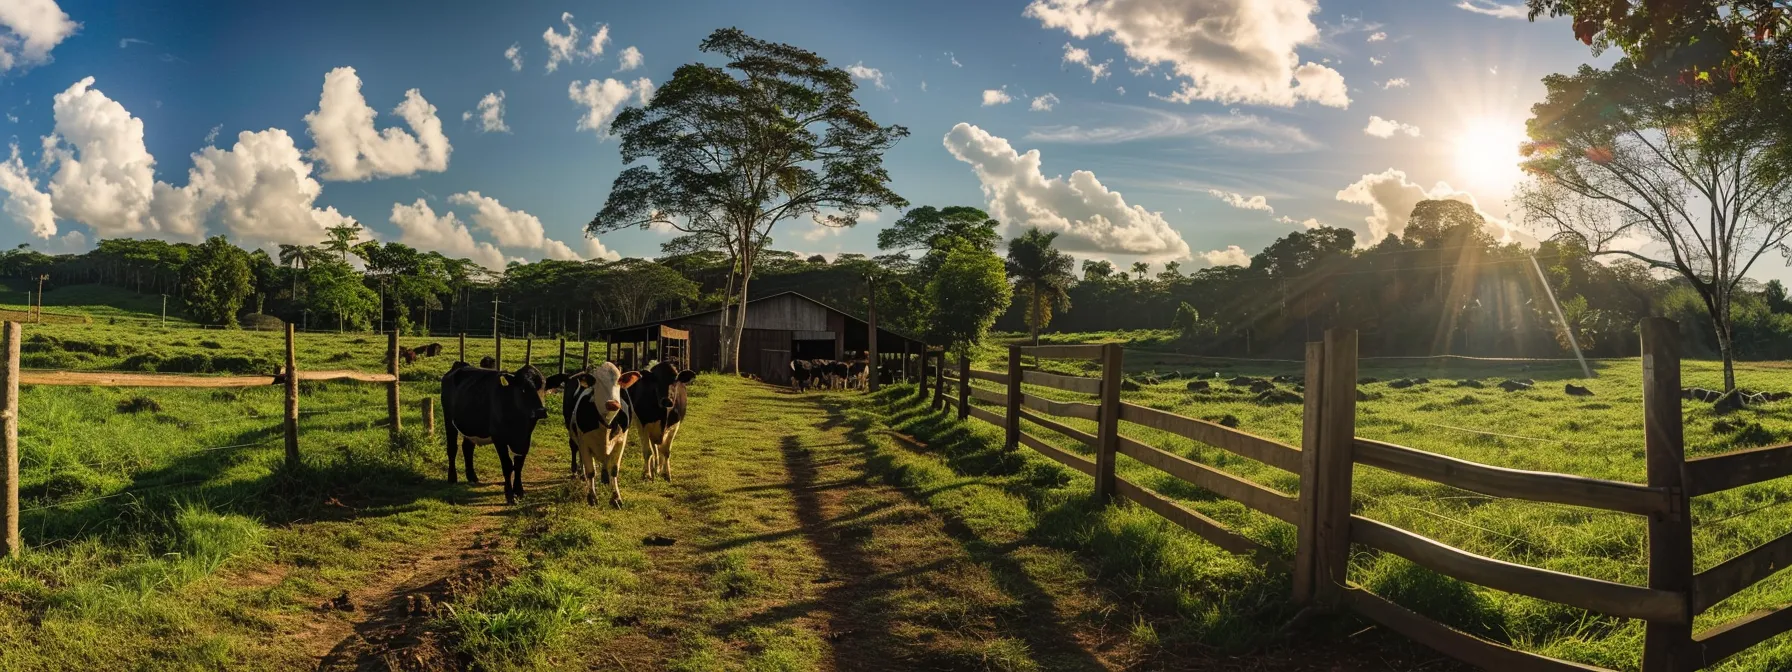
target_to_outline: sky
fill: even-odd
[[[246,247],[318,242],[324,229],[353,218],[374,237],[500,266],[512,260],[653,257],[672,232],[628,229],[591,239],[583,232],[624,165],[607,124],[622,108],[645,104],[680,64],[714,60],[696,47],[722,26],[808,49],[853,73],[862,105],[880,123],[902,125],[912,133],[884,156],[893,188],[914,206],[975,205],[1003,221],[1009,236],[1030,225],[1061,232],[1059,243],[1075,257],[1201,266],[1240,263],[1277,237],[1319,225],[1350,227],[1364,246],[1402,229],[1413,204],[1428,197],[1473,202],[1507,240],[1535,241],[1510,204],[1524,119],[1543,95],[1542,76],[1610,62],[1574,40],[1567,20],[1526,21],[1516,0],[1064,0],[887,3],[846,0],[606,2],[220,2],[0,0],[0,245],[79,253],[105,237],[147,237],[189,241],[223,233]],[[854,229],[830,229],[807,220],[783,221],[773,233],[775,247],[806,254],[875,253],[876,232],[902,213],[866,213]]]

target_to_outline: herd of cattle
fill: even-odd
[[[793,359],[790,363],[792,387],[799,392],[810,388],[821,389],[865,389],[869,367],[868,355],[864,352],[852,353],[853,357],[850,361],[841,361],[825,359]]]
[[[611,506],[622,507],[618,473],[631,430],[641,443],[645,461],[643,479],[650,480],[657,475],[671,481],[670,448],[686,415],[686,386],[696,374],[672,361],[652,363],[644,370],[625,372],[609,361],[583,371],[546,376],[527,363],[512,373],[498,370],[489,356],[476,366],[457,360],[441,380],[441,402],[447,442],[448,481],[456,481],[455,458],[458,443],[468,483],[477,483],[473,455],[475,445],[494,445],[503,474],[506,503],[514,503],[523,493],[523,469],[536,424],[547,417],[546,398],[554,392],[562,395],[562,417],[572,455],[572,475],[585,481],[588,503],[595,504],[598,481],[611,486]]]

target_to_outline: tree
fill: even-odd
[[[1061,312],[1070,308],[1068,289],[1075,281],[1071,271],[1075,268],[1075,259],[1052,246],[1058,232],[1044,233],[1035,226],[1009,242],[1006,274],[1015,281],[1016,295],[1026,302],[1028,307],[1027,320],[1033,342],[1037,346],[1039,332],[1050,323],[1054,307]]]
[[[1416,204],[1410,216],[1408,225],[1403,234],[1408,243],[1431,249],[1458,248],[1472,243],[1482,248],[1493,244],[1494,240],[1486,230],[1486,220],[1473,206],[1464,202],[1452,200],[1423,200]]]
[[[1145,262],[1136,262],[1131,265],[1131,270],[1136,276],[1138,280],[1143,281],[1146,277],[1149,271],[1149,265]]]
[[[302,306],[314,312],[337,315],[339,329],[353,328],[359,330],[370,326],[371,320],[378,310],[378,296],[364,284],[362,276],[346,263],[333,259],[329,259],[313,266],[310,271],[308,281],[310,288]]]
[[[1000,223],[990,217],[981,209],[965,206],[951,206],[941,209],[930,206],[922,206],[910,210],[901,218],[878,234],[878,246],[880,250],[899,252],[925,251],[916,271],[926,278],[939,268],[949,250],[954,249],[953,241],[961,241],[975,249],[993,253],[1000,239],[997,229]]]
[[[187,291],[186,302],[189,314],[202,322],[232,326],[237,326],[236,317],[245,299],[254,289],[248,254],[233,245],[223,236],[215,236],[195,248],[182,272]]]
[[[328,238],[318,245],[327,251],[338,253],[341,261],[346,263],[348,256],[353,250],[357,240],[362,236],[362,228],[356,221],[348,220],[344,224],[326,229]]]
[[[696,284],[669,267],[644,259],[626,259],[599,266],[597,275],[588,280],[583,291],[588,292],[597,304],[614,313],[623,325],[632,325],[647,321],[655,310],[668,306],[676,309],[696,299],[698,288]]]
[[[1084,282],[1098,282],[1111,279],[1117,271],[1111,262],[1104,260],[1093,260],[1085,259],[1081,265]]]
[[[1617,46],[1634,62],[1662,66],[1673,71],[1710,74],[1712,68],[1748,62],[1747,53],[1752,46],[1781,39],[1792,30],[1792,9],[1785,0],[1527,0],[1529,18],[1534,21],[1541,16],[1572,16],[1574,37],[1597,50]]]
[[[705,237],[704,246],[724,249],[734,262],[728,288],[744,312],[751,276],[777,222],[805,216],[827,226],[854,226],[860,213],[885,207],[906,207],[907,202],[890,190],[881,154],[909,133],[904,127],[878,125],[856,102],[851,74],[813,53],[788,45],[763,41],[731,28],[718,30],[700,43],[700,49],[729,59],[721,68],[698,63],[681,66],[645,107],[624,109],[612,124],[625,165],[652,158],[654,166],[634,165],[617,176],[603,208],[586,227],[593,234],[658,223]],[[736,371],[744,319],[736,319],[723,346],[723,371]]]
[[[1212,330],[1203,322],[1199,311],[1187,302],[1181,302],[1174,317],[1172,325],[1181,340],[1186,343],[1193,343],[1199,338],[1208,334]]]
[[[971,345],[981,340],[995,321],[1008,307],[1012,298],[1012,291],[1006,280],[1004,264],[998,256],[968,240],[950,239],[938,269],[927,281],[927,292],[933,309],[927,332],[929,341],[954,346],[960,354],[967,353]]]
[[[1792,183],[1775,157],[1778,111],[1768,110],[1744,88],[1672,81],[1623,59],[1607,72],[1584,66],[1575,74],[1546,77],[1547,100],[1533,107],[1524,167],[1535,177],[1521,191],[1520,201],[1527,218],[1580,241],[1593,255],[1622,255],[1680,275],[1698,294],[1706,308],[1723,359],[1726,390],[1735,389],[1732,308],[1737,287],[1757,261],[1771,249],[1792,256]],[[1639,252],[1624,243],[1640,236],[1654,245]]]

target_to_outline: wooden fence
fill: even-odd
[[[1347,609],[1450,656],[1489,670],[1604,670],[1529,653],[1450,628],[1351,583],[1346,572],[1352,543],[1403,557],[1432,571],[1486,587],[1646,623],[1642,668],[1646,672],[1681,672],[1706,668],[1792,628],[1792,604],[1761,612],[1694,634],[1692,617],[1792,564],[1792,533],[1695,574],[1689,499],[1792,474],[1792,444],[1686,460],[1682,432],[1678,325],[1665,318],[1650,318],[1642,323],[1646,484],[1495,467],[1356,436],[1357,335],[1352,330],[1332,330],[1306,350],[1302,445],[1293,446],[1214,423],[1122,401],[1123,351],[1119,345],[1010,347],[1006,373],[972,369],[967,357],[935,379],[934,408],[942,408],[947,376],[957,384],[957,415],[1003,427],[1008,448],[1024,446],[1094,478],[1097,498],[1131,500],[1227,550],[1292,572],[1293,602],[1328,610]],[[1360,464],[1487,495],[1632,514],[1645,518],[1648,532],[1648,586],[1636,586],[1557,572],[1477,555],[1352,512],[1352,473]],[[1127,456],[1194,485],[1296,526],[1297,551],[1291,559],[1171,499],[1115,475],[1116,455]],[[1133,424],[1194,440],[1299,476],[1299,493],[1295,497],[1122,435]],[[1024,357],[1100,361],[1100,378],[1059,375],[1025,365]],[[1057,447],[1023,428],[1022,421],[1091,447],[1094,459]],[[1090,401],[1055,401],[1028,393],[1028,385],[1090,396]],[[1095,435],[1072,428],[1048,415],[1096,421]],[[976,380],[1003,386],[1004,392],[972,386]],[[972,399],[1001,407],[999,411],[973,405]]]

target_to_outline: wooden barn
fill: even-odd
[[[741,372],[778,385],[790,383],[790,362],[794,359],[850,359],[852,354],[872,350],[867,322],[796,292],[785,292],[748,301],[746,308],[746,323],[740,348]],[[603,331],[611,360],[628,369],[650,360],[677,357],[696,370],[719,370],[721,309],[706,311]],[[923,341],[879,327],[875,347],[884,362],[922,353],[926,349]]]

